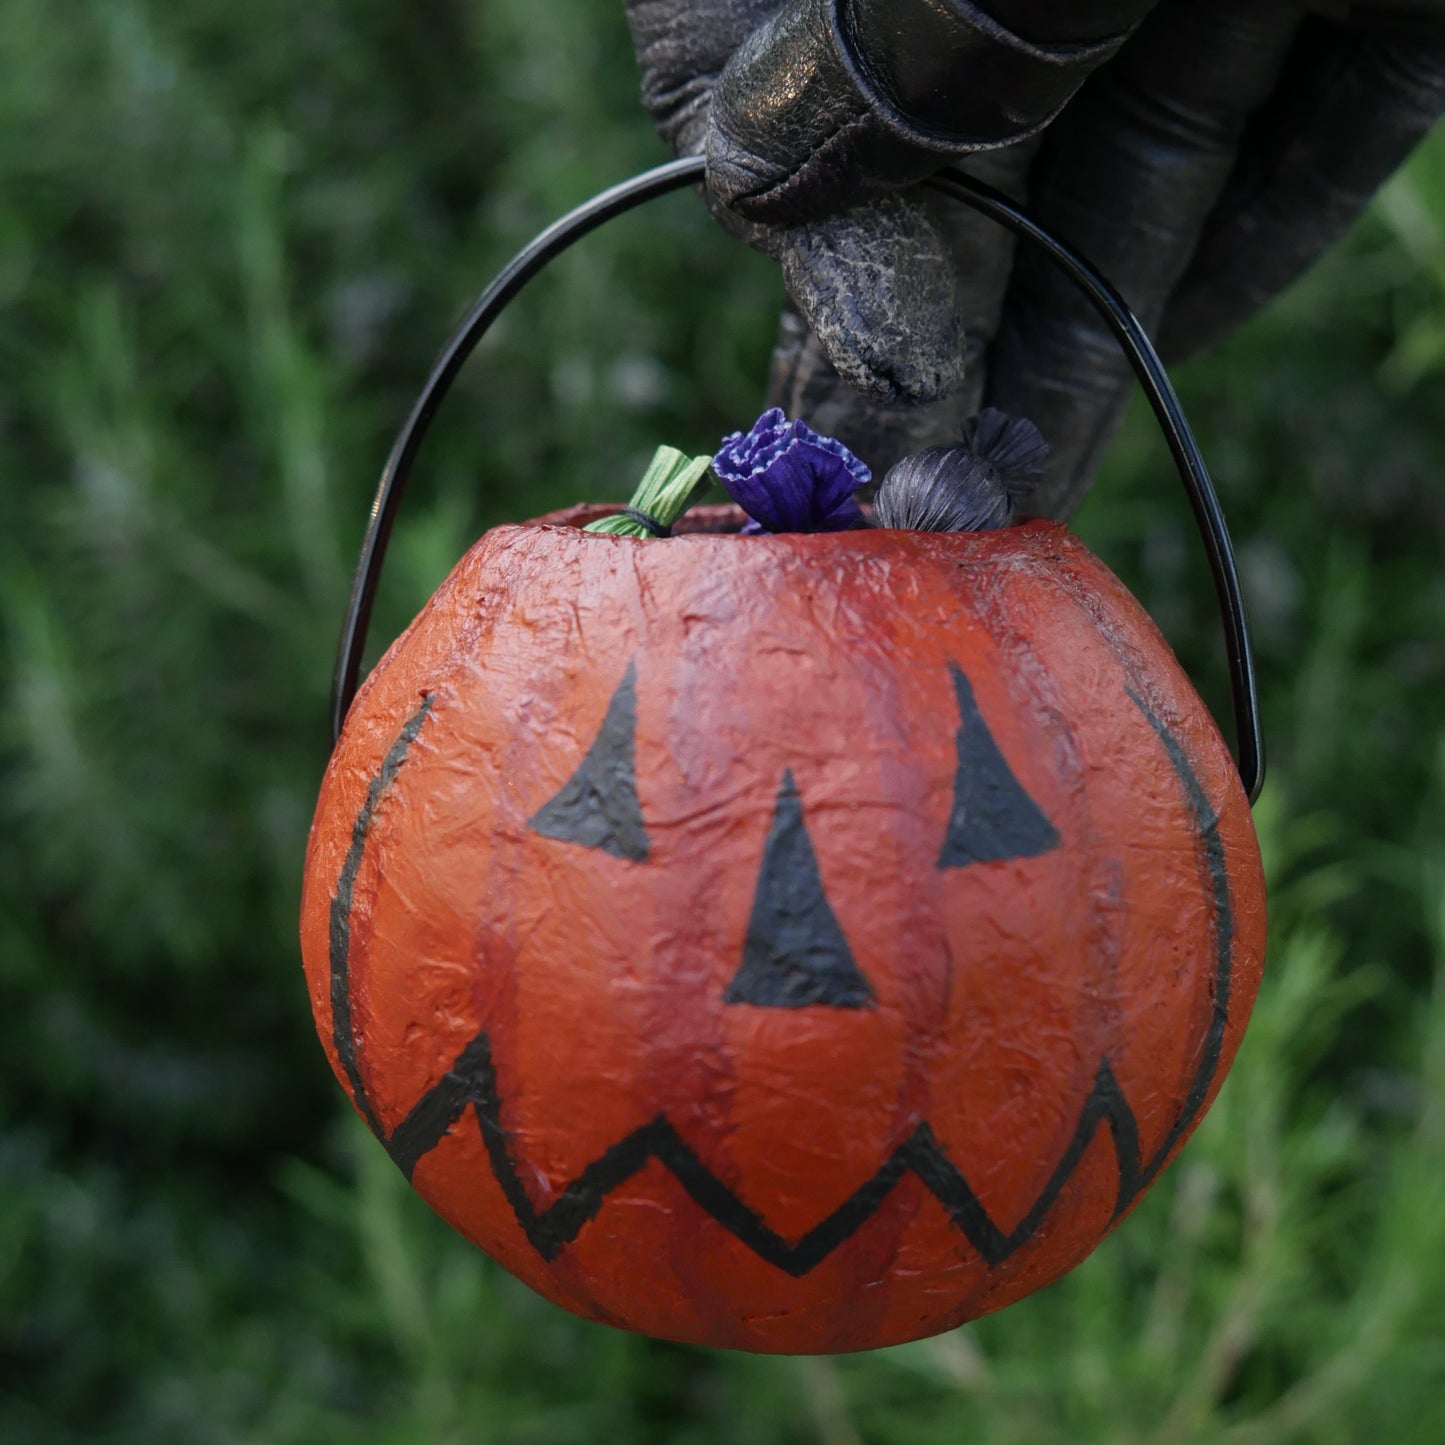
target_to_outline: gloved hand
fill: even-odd
[[[727,225],[778,259],[798,315],[785,315],[770,399],[848,444],[880,473],[901,453],[955,440],[965,419],[985,403],[1036,422],[1053,448],[1047,476],[1031,506],[1061,516],[1076,506],[1129,397],[1130,374],[1113,338],[1069,281],[986,219],[910,186],[950,160],[1017,198],[1112,278],[1172,359],[1214,340],[1283,287],[1344,232],[1371,195],[1445,109],[1445,0],[778,0],[627,0],[648,108],[677,152],[707,151],[714,208]]]

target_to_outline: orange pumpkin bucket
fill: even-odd
[[[926,1336],[1010,1303],[1077,1265],[1129,1210],[1203,1117],[1237,1049],[1260,978],[1265,932],[1263,879],[1249,811],[1262,769],[1247,636],[1226,535],[1199,456],[1147,339],[1085,262],[1047,242],[1113,314],[1170,436],[1210,546],[1230,638],[1242,772],[1158,630],[1120,582],[1060,524],[1039,521],[988,532],[849,531],[740,537],[735,508],[697,508],[666,542],[582,530],[603,508],[579,508],[483,536],[351,700],[372,592],[399,495],[434,407],[489,322],[546,260],[605,218],[696,179],[700,162],[683,160],[614,190],[557,225],[502,274],[444,355],[388,465],[343,638],[334,715],[339,738],[321,791],[307,857],[301,941],[317,1028],[339,1082],[394,1160],[437,1212],[536,1290],[581,1315],[665,1338],[761,1351],[853,1351]],[[1006,201],[952,176],[940,185],[1039,240]]]

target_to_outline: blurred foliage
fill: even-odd
[[[0,979],[6,991],[0,1107],[0,1439],[19,1442],[750,1442],[1274,1442],[1440,1441],[1445,1360],[1445,666],[1445,143],[1425,148],[1340,250],[1234,341],[1182,371],[1185,397],[1229,508],[1253,605],[1273,774],[1260,820],[1274,878],[1272,973],[1235,1073],[1197,1139],[1125,1229],[1069,1280],[1001,1315],[928,1343],[849,1359],[767,1360],[665,1346],[581,1324],[537,1300],[435,1222],[346,1112],[312,1040],[294,942],[301,850],[325,751],[324,710],[335,630],[376,471],[438,344],[495,265],[569,204],[662,154],[639,110],[621,8],[571,0],[363,0],[54,4],[6,0],[0,27],[0,620]],[[484,525],[630,485],[658,440],[701,451],[755,406],[780,290],[770,265],[724,239],[685,196],[601,232],[522,301],[468,372],[431,441],[395,546],[374,633],[391,637]],[[1078,525],[1158,617],[1216,711],[1227,701],[1203,559],[1151,422],[1132,416]]]

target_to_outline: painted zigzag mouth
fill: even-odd
[[[811,1271],[864,1225],[909,1172],[919,1178],[990,1266],[1000,1264],[1030,1239],[1070,1179],[1102,1120],[1109,1123],[1119,1164],[1119,1186],[1113,1217],[1117,1218],[1164,1164],[1164,1150],[1141,1169],[1137,1124],[1106,1060],[1102,1062],[1067,1151],[1025,1218],[1010,1232],[1000,1228],[940,1145],[927,1121],[920,1121],[873,1175],[833,1212],[793,1243],[777,1233],[700,1159],[667,1118],[661,1114],[620,1139],[562,1189],[550,1205],[537,1210],[525,1190],[500,1119],[501,1104],[488,1034],[482,1031],[383,1144],[409,1180],[421,1159],[435,1147],[470,1106],[476,1114],[493,1173],[529,1242],[545,1260],[553,1260],[600,1211],[610,1194],[655,1160],[668,1170],[700,1209],[768,1263],[797,1278]]]

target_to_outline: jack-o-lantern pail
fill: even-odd
[[[346,718],[320,794],[307,861],[301,937],[315,1019],[337,1078],[399,1167],[440,1215],[545,1296],[584,1316],[671,1339],[764,1351],[850,1351],[928,1335],[1012,1302],[1079,1263],[1154,1181],[1206,1110],[1239,1046],[1264,953],[1263,880],[1248,804],[1260,776],[1246,640],[1222,526],[1210,530],[1234,645],[1246,780],[1157,629],[1124,587],[1062,525],[1038,521],[980,534],[886,530],[742,536],[730,508],[698,508],[668,541],[583,531],[593,507],[491,531],[470,551],[346,707],[391,507],[436,400],[489,317],[572,233],[556,229],[503,276],[446,356],[395,453],[347,623],[337,709]],[[574,230],[695,177],[698,162],[677,162],[573,217]],[[1213,502],[1178,413],[1176,454]]]

